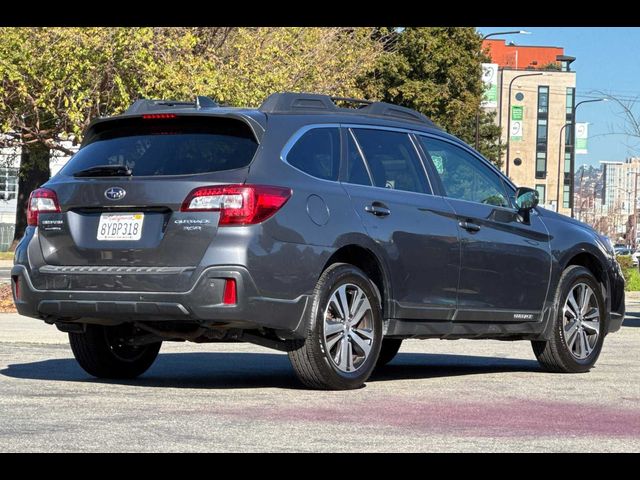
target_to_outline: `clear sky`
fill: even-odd
[[[577,58],[572,64],[572,70],[577,71],[576,102],[598,96],[594,91],[598,90],[626,99],[640,98],[640,53],[637,49],[640,44],[640,28],[602,27],[537,27],[517,26],[513,27],[476,27],[484,35],[494,32],[514,30],[527,30],[531,35],[510,35],[491,37],[501,38],[519,45],[532,45],[564,47],[565,54]],[[611,132],[620,132],[624,123],[620,115],[620,109],[614,102],[595,102],[582,105],[577,112],[577,122],[589,122],[589,154],[576,156],[576,166],[586,163],[597,166],[600,160],[623,160],[630,156],[640,156],[640,139],[635,139],[622,135],[611,135]],[[635,111],[636,116],[640,116],[640,101]]]

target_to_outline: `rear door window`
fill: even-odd
[[[361,155],[356,144],[351,131],[347,131],[346,137],[347,139],[347,166],[346,183],[354,184],[358,185],[371,186],[371,180]]]
[[[61,175],[70,175],[89,168],[106,165],[122,165],[129,168],[134,176],[179,175],[207,173],[242,168],[248,166],[255,154],[258,144],[249,126],[240,120],[221,118],[179,117],[174,119],[148,120],[139,118],[127,119],[96,125],[96,129],[89,143],[80,149],[61,171]]]
[[[318,127],[310,130],[304,133],[291,148],[286,155],[286,161],[294,167],[314,177],[322,179],[336,181],[338,177],[340,162],[340,133],[338,128],[334,127]]]
[[[375,129],[357,129],[352,130],[362,150],[375,186],[390,189],[421,193],[431,193],[423,167],[415,148],[408,135],[402,132],[390,131]]]

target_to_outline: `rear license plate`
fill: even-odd
[[[144,214],[140,213],[123,214],[117,213],[102,213],[100,219],[97,234],[97,240],[106,241],[135,241],[140,240],[143,224]]]

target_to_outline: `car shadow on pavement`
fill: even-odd
[[[640,314],[636,314],[634,313],[632,314],[628,313],[623,322],[622,326],[625,327],[640,327]]]
[[[303,387],[297,380],[286,355],[273,353],[176,353],[160,354],[154,365],[144,374],[135,380],[113,380],[95,379],[83,371],[74,359],[54,359],[22,364],[12,364],[0,371],[1,375],[14,378],[37,380],[87,382],[152,387],[219,389],[236,388],[273,388],[302,389]],[[530,360],[458,355],[411,353],[400,353],[391,363],[375,372],[368,382],[386,381],[404,379],[425,379],[452,376],[509,372],[540,371],[536,361]]]

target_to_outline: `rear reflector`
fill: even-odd
[[[235,305],[237,302],[237,296],[236,279],[226,279],[224,291],[223,296],[223,304],[228,305]]]
[[[14,297],[16,300],[20,300],[20,290],[19,277],[16,275],[12,275],[14,276],[11,276],[14,293]]]
[[[291,189],[287,188],[261,185],[222,185],[218,186],[199,187],[191,191],[182,204],[181,211],[203,212],[210,211],[220,211],[219,225],[246,225],[259,223],[269,218],[285,204],[291,195]]]
[[[39,213],[51,213],[60,212],[60,209],[56,193],[52,190],[44,188],[40,188],[33,191],[30,195],[27,208],[27,224],[31,226],[37,226]]]
[[[176,114],[144,114],[142,118],[145,119],[172,119],[176,118]]]

